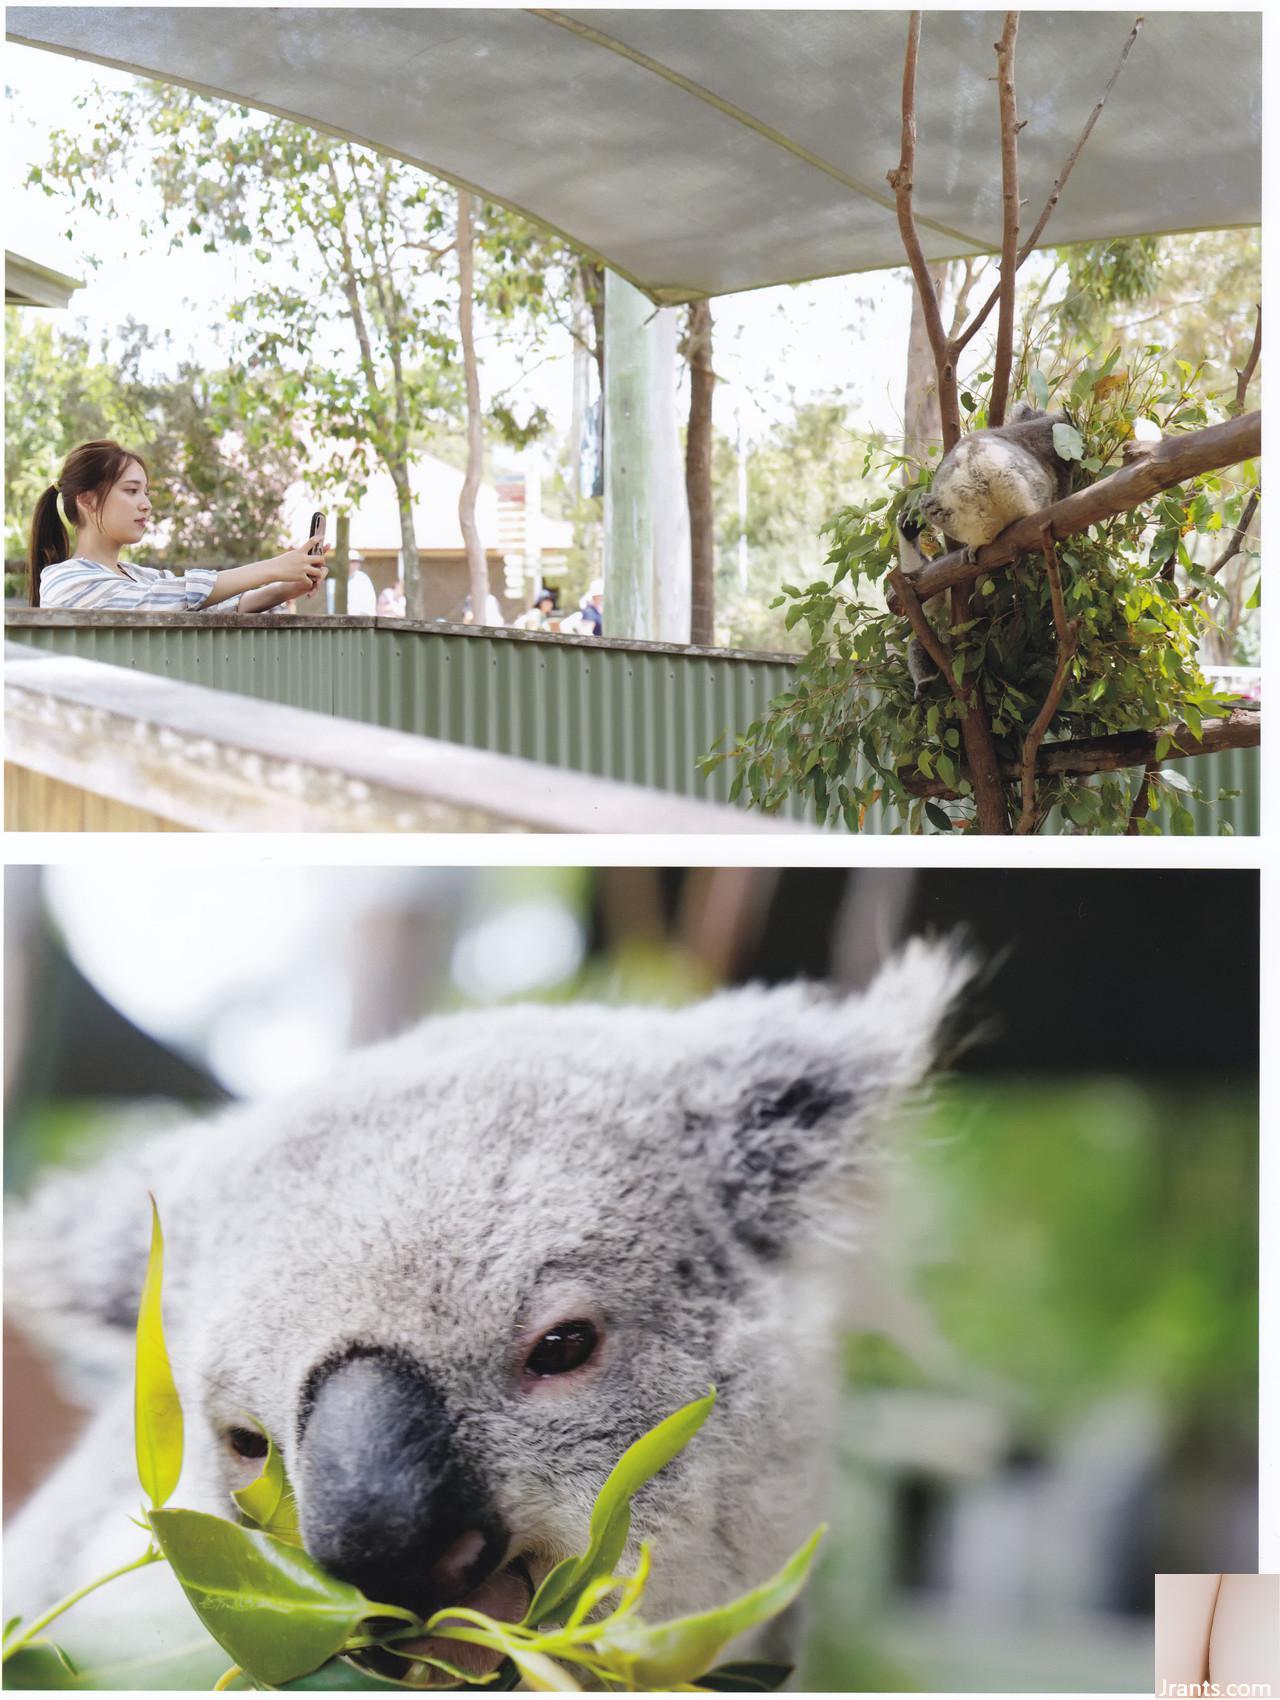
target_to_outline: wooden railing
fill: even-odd
[[[208,831],[616,832],[620,833],[795,832],[796,825],[513,757],[271,703],[82,658],[54,655],[9,642],[5,651],[6,825],[12,830],[185,827]]]

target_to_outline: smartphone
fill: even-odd
[[[323,542],[325,527],[325,515],[323,511],[317,511],[312,514],[309,532],[309,536],[312,541],[312,545],[309,549],[310,554],[319,552],[314,546],[316,540]]]

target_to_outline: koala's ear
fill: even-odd
[[[864,993],[842,997],[799,985],[725,993],[700,1008],[679,1090],[682,1150],[706,1176],[715,1204],[727,1214],[732,1233],[764,1257],[784,1253],[799,1223],[841,1202],[843,1184],[865,1173],[876,1129],[926,1074],[935,1060],[943,1023],[976,970],[976,961],[954,944],[916,939],[889,961]]]

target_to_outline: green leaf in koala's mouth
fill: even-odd
[[[268,1535],[201,1512],[176,1509],[152,1512],[149,1520],[157,1542],[202,1623],[238,1664],[272,1686],[313,1670],[340,1651],[364,1620],[391,1617],[416,1625],[418,1618],[400,1608],[368,1601],[359,1590],[328,1575],[303,1550]]]
[[[500,1624],[518,1624],[525,1618],[534,1590],[523,1562],[517,1561],[491,1575],[457,1603],[457,1610],[480,1613]],[[502,1649],[430,1635],[419,1638],[394,1641],[394,1651],[399,1657],[423,1658],[445,1663],[458,1671],[468,1680],[483,1678],[498,1670],[506,1655]],[[451,1626],[448,1607],[431,1618],[432,1629]]]

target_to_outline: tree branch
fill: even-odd
[[[1036,246],[1057,204],[1074,167],[1119,76],[1144,22],[1141,14],[1135,21],[1110,79],[1090,115],[1068,158],[1054,183],[1049,197],[1035,225],[1018,252],[1017,267],[1021,266]],[[998,284],[966,330],[952,342],[952,356],[956,359],[983,324],[1001,297]]]
[[[1257,366],[1261,351],[1262,331],[1262,308],[1259,302],[1256,311],[1256,318],[1254,338],[1245,366],[1237,371],[1237,387],[1235,401],[1235,412],[1243,412],[1248,387]]]
[[[1246,503],[1239,520],[1225,548],[1207,569],[1210,576],[1217,576],[1239,552],[1259,505],[1260,491],[1254,491]]]
[[[1014,65],[1018,20],[1018,12],[1007,12],[1001,37],[996,44],[1000,123],[1002,188],[1003,201],[998,323],[992,381],[988,407],[988,424],[993,427],[1004,425],[1012,373],[1019,219],[1018,125],[1014,76]]]
[[[1154,763],[1157,744],[1167,736],[1173,744],[1164,761],[1209,755],[1227,749],[1259,747],[1261,736],[1261,712],[1257,710],[1234,710],[1228,717],[1204,721],[1198,738],[1184,722],[1149,732],[1126,732],[1085,739],[1056,742],[1041,747],[1036,762],[1036,776],[1082,776],[1095,773],[1119,771]],[[929,780],[909,771],[898,775],[907,790],[914,796],[954,801],[957,795],[942,780]],[[1002,763],[1002,771],[1010,780],[1019,778],[1018,763]]]
[[[1058,709],[1065,686],[1070,664],[1076,652],[1080,623],[1067,621],[1055,541],[1051,529],[1046,528],[1042,541],[1046,571],[1049,578],[1054,621],[1058,639],[1058,655],[1057,666],[1040,712],[1024,739],[1021,766],[1021,811],[1015,830],[1019,836],[1033,832],[1037,817],[1035,776],[1037,757],[1047,731]]]
[[[1103,520],[1141,505],[1153,495],[1201,474],[1258,456],[1261,446],[1261,413],[1255,411],[1216,425],[1164,439],[1149,454],[1065,498],[1039,513],[1019,520],[977,551],[974,561],[967,561],[960,550],[953,550],[931,562],[913,575],[912,589],[921,602],[957,584],[970,583],[996,569],[1006,567],[1023,552],[1039,548],[1044,528],[1049,525],[1059,541]],[[906,611],[890,597],[890,607],[899,614]]]
[[[1139,836],[1138,823],[1147,816],[1150,806],[1150,789],[1160,771],[1160,764],[1154,761],[1147,764],[1140,779],[1133,799],[1125,832],[1126,836]]]
[[[890,576],[915,635],[938,669],[956,700],[963,700],[966,692],[956,684],[948,650],[924,613],[923,608],[902,568],[898,567],[893,570]]]
[[[944,453],[960,439],[958,387],[954,362],[942,321],[937,292],[919,238],[912,202],[916,139],[915,88],[923,14],[914,10],[909,16],[909,28],[902,87],[902,126],[900,164],[886,175],[895,196],[900,233],[921,302],[927,333],[936,365]]]

